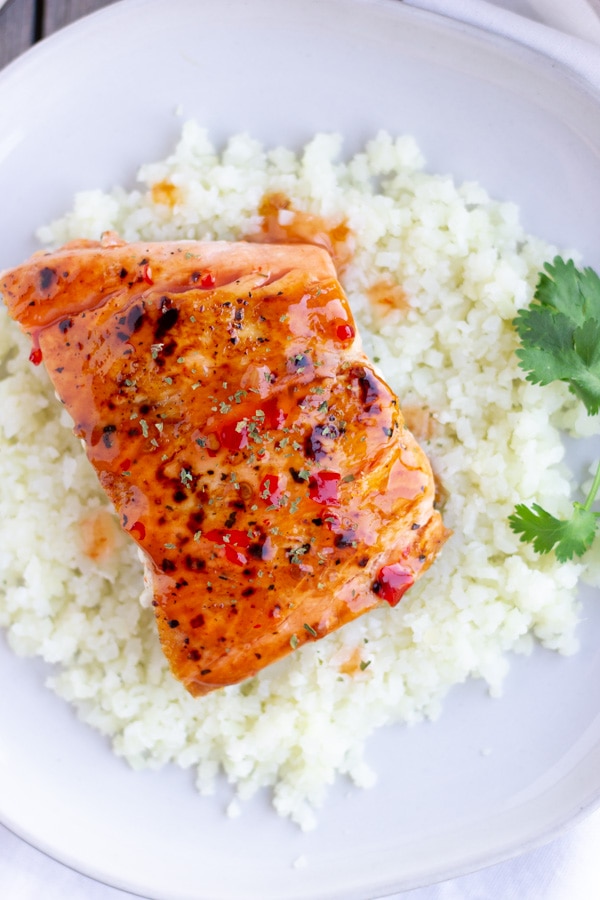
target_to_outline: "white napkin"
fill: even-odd
[[[497,4],[523,14],[572,35],[600,44],[600,0],[522,0],[517,0],[516,6],[508,0]],[[530,10],[519,10],[518,6],[529,6]]]
[[[499,9],[520,16],[521,20],[516,27],[523,28],[523,17],[550,26],[567,34],[600,44],[600,0],[437,0],[404,0],[407,4],[431,9],[446,15],[465,21],[471,21],[481,27],[488,27],[486,19],[500,21],[498,14]]]

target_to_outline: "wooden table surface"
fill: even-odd
[[[36,42],[84,15],[95,11],[116,1],[114,0],[8,0],[0,10],[0,68],[2,68]]]

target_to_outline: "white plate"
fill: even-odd
[[[178,105],[209,127],[217,139],[244,129],[270,142],[300,143],[317,130],[341,130],[349,153],[380,128],[416,134],[432,169],[482,182],[494,195],[518,201],[527,228],[559,245],[580,247],[588,264],[600,266],[597,226],[600,203],[600,100],[572,73],[534,52],[389,0],[144,0],[132,0],[84,20],[33,50],[0,76],[0,192],[3,220],[0,268],[17,263],[34,249],[33,228],[63,211],[76,189],[132,182],[139,161],[162,157],[172,146],[182,123],[173,113]],[[334,786],[317,831],[306,836],[271,812],[266,795],[250,803],[241,818],[231,821],[222,814],[231,794],[224,785],[213,799],[198,798],[190,775],[179,771],[133,773],[111,753],[102,738],[77,722],[71,710],[43,688],[44,666],[16,658],[0,643],[0,818],[17,833],[67,864],[109,883],[153,897],[186,900],[240,898],[366,898],[426,883],[503,859],[554,834],[600,798],[600,602],[591,591],[586,595],[579,656],[567,659],[542,651],[514,662],[502,701],[490,700],[476,682],[452,691],[439,724],[382,731],[371,743],[367,756],[380,772],[379,786],[363,793],[341,782]],[[292,866],[302,854],[308,865]]]

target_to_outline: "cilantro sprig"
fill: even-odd
[[[591,269],[578,270],[573,261],[555,257],[552,264],[544,264],[545,272],[541,272],[531,307],[519,311],[514,323],[522,345],[516,352],[520,365],[531,383],[545,385],[558,380],[567,383],[570,391],[582,401],[589,415],[597,415],[600,408],[600,277]],[[594,479],[585,501],[573,503],[573,511],[569,519],[558,519],[535,502],[530,506],[518,504],[508,520],[512,530],[521,536],[521,540],[532,543],[538,553],[548,553],[554,550],[557,559],[562,562],[584,554],[594,541],[600,517],[592,508],[600,487],[600,461]]]
[[[600,462],[592,486],[584,503],[574,502],[572,516],[566,520],[559,520],[535,502],[529,507],[524,504],[518,504],[515,509],[515,513],[508,518],[513,531],[522,535],[521,540],[531,542],[538,553],[549,553],[554,549],[557,559],[561,562],[569,560],[576,556],[582,556],[594,541],[598,521],[600,513],[592,511],[591,507],[600,487]]]

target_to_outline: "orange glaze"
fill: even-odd
[[[365,662],[362,658],[362,654],[360,648],[354,648],[354,649],[345,661],[340,664],[339,669],[340,673],[352,676],[356,675],[357,673],[361,671],[361,662],[364,670],[365,666]]]
[[[258,210],[262,220],[261,231],[257,234],[248,235],[247,240],[252,242],[285,244],[302,243],[317,245],[327,250],[334,262],[338,272],[342,272],[352,258],[353,242],[350,230],[345,220],[333,221],[317,215],[294,209],[291,201],[284,193],[272,193],[264,196]]]
[[[96,510],[79,522],[79,536],[83,553],[94,561],[101,561],[109,557],[115,549],[118,526],[115,522],[112,514],[105,510]]]
[[[387,312],[391,309],[407,310],[410,306],[407,296],[401,286],[391,281],[385,280],[380,280],[370,287],[367,291],[367,295],[369,299],[373,304],[382,308],[382,312]]]
[[[416,406],[403,406],[403,414],[407,426],[419,441],[427,441],[432,439],[438,432],[437,423],[429,410]]]
[[[173,673],[194,696],[242,680],[305,643],[314,641],[386,600],[392,606],[431,563],[447,535],[434,504],[434,483],[429,463],[405,426],[396,396],[375,373],[361,349],[352,316],[328,253],[318,247],[188,242],[126,244],[110,233],[100,242],[76,241],[53,253],[37,254],[22,266],[0,276],[0,287],[9,310],[38,346],[58,394],[69,411],[101,483],[119,514],[123,527],[145,552],[159,635]]]
[[[154,203],[168,206],[172,208],[180,201],[180,193],[178,188],[170,182],[163,180],[152,185],[151,190],[152,199]]]

